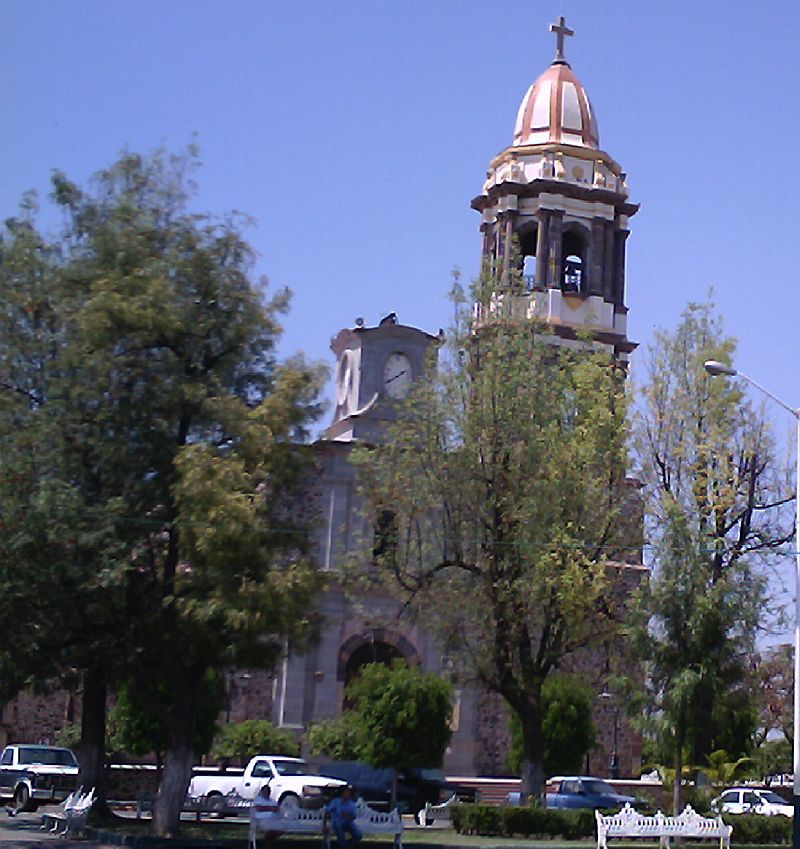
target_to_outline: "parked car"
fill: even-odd
[[[435,804],[456,794],[461,801],[475,802],[479,793],[473,788],[448,782],[441,769],[414,768],[409,770],[401,770],[398,774],[397,804],[402,811],[417,814],[428,802]],[[389,810],[391,801],[392,769],[376,768],[364,763],[352,761],[340,761],[319,766],[319,772],[344,780],[352,786],[357,797],[362,798],[369,806],[379,810]]]
[[[734,787],[725,791],[711,803],[713,809],[721,813],[738,814],[753,813],[763,815],[781,815],[789,817],[793,817],[793,805],[773,791],[748,787]]]
[[[0,797],[11,798],[16,812],[35,811],[40,802],[60,802],[77,789],[79,766],[73,751],[66,748],[29,744],[14,744],[5,747],[0,758]]]
[[[622,794],[616,791],[613,786],[601,779],[588,776],[557,776],[550,779],[547,783],[546,804],[547,808],[571,808],[607,809],[620,808],[626,804],[630,804],[635,807],[638,803],[635,797]]]
[[[189,795],[195,797],[204,797],[211,802],[215,799],[234,793],[245,799],[253,799],[262,785],[269,783],[272,797],[283,807],[319,807],[347,782],[314,773],[303,759],[279,755],[257,755],[250,760],[244,771],[223,770],[209,771],[197,768],[190,782]]]

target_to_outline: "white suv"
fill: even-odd
[[[793,806],[774,791],[745,787],[729,788],[712,802],[712,807],[721,813],[736,814],[753,813],[763,815],[776,815],[793,816]]]

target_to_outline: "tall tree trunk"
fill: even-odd
[[[712,750],[713,726],[713,712],[716,700],[716,690],[713,682],[705,682],[699,689],[694,699],[693,710],[692,731],[689,736],[693,767],[700,768],[705,765]]]
[[[392,767],[392,784],[391,789],[390,810],[394,810],[397,804],[398,790],[398,776],[397,767]]]
[[[103,668],[86,669],[83,676],[83,688],[81,722],[81,741],[79,747],[79,757],[80,767],[79,782],[85,789],[94,788],[96,796],[96,801],[92,811],[93,818],[107,814],[107,773],[105,767],[105,744],[107,681]]]
[[[683,748],[685,740],[685,729],[682,719],[676,724],[675,753],[675,771],[676,775],[673,790],[673,814],[677,816],[683,810],[683,787],[682,783],[683,761]]]
[[[529,799],[536,801],[542,801],[543,797],[544,777],[544,742],[542,732],[542,722],[540,701],[536,700],[528,704],[525,710],[520,713],[520,720],[522,731],[523,743],[521,801]]]
[[[175,680],[174,693],[168,716],[168,732],[167,747],[162,776],[154,806],[153,829],[156,836],[166,838],[178,836],[181,810],[184,803],[191,778],[194,758],[194,732],[198,679],[185,674],[182,680]]]

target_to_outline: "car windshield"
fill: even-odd
[[[282,776],[299,776],[311,774],[305,761],[278,760],[274,760],[273,765],[278,774]]]
[[[18,760],[19,764],[30,765],[49,765],[73,767],[78,765],[74,755],[70,750],[44,747],[20,747],[19,751]]]
[[[584,780],[582,783],[585,792],[593,794],[612,795],[616,795],[616,792],[612,786],[601,780],[598,780]]]
[[[776,793],[771,791],[767,792],[761,791],[760,795],[763,800],[769,803],[783,805],[788,804],[787,801]]]

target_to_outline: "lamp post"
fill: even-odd
[[[795,606],[794,629],[794,689],[793,712],[793,806],[794,810],[793,825],[793,849],[800,849],[800,408],[793,408],[748,376],[729,366],[714,360],[704,362],[705,371],[712,376],[739,377],[760,391],[794,416],[796,420],[797,443],[795,504],[796,508],[795,541]]]
[[[605,691],[600,694],[599,698],[603,700],[612,702],[613,714],[613,746],[609,762],[609,778],[614,779],[618,779],[620,774],[619,764],[618,747],[619,713],[619,708],[612,693]]]

